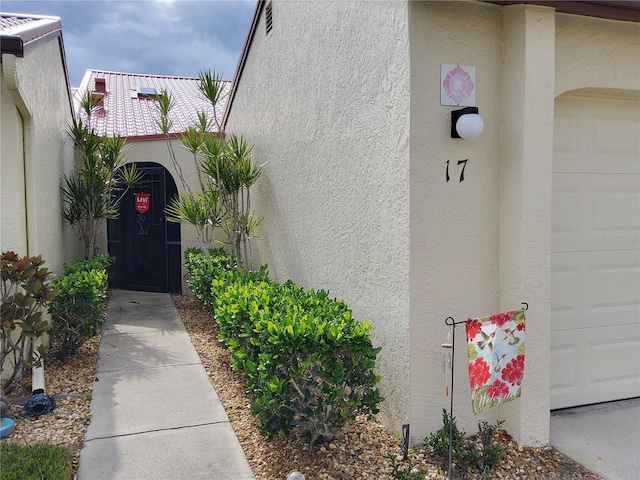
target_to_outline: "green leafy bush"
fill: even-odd
[[[30,445],[22,445],[0,442],[0,480],[69,480],[72,476],[73,469],[71,452],[66,448],[45,443],[37,443]]]
[[[496,433],[500,427],[504,422],[504,420],[499,421],[495,424],[491,424],[483,420],[478,424],[479,432],[478,436],[482,447],[480,453],[477,463],[478,470],[487,474],[498,465],[502,457],[504,449],[503,445],[496,441]]]
[[[390,477],[396,480],[424,480],[428,472],[428,467],[419,468],[413,464],[411,457],[409,457],[406,461],[402,461],[394,455],[390,454],[388,456],[390,463],[391,470],[389,473]]]
[[[62,359],[75,352],[85,340],[97,334],[104,323],[105,315],[105,305],[107,282],[107,275],[105,269],[98,269],[84,270],[73,265],[65,271],[72,272],[54,279],[53,285],[60,292],[49,308],[53,323],[51,334],[52,343],[56,348],[56,356]],[[75,262],[83,264],[90,261]]]
[[[46,349],[42,344],[34,351],[33,342],[50,330],[51,325],[42,315],[48,305],[58,293],[51,285],[48,269],[43,267],[44,261],[41,256],[35,257],[20,256],[10,250],[1,254],[1,279],[0,288],[1,318],[0,341],[0,373],[5,381],[4,392],[9,394],[20,382],[30,367],[41,359]],[[9,373],[5,374],[6,369]]]
[[[103,270],[107,273],[108,276],[111,276],[111,267],[116,259],[108,254],[101,254],[89,259],[76,261],[71,264],[64,265],[64,275],[69,275],[80,271]]]
[[[204,306],[208,307],[209,303],[212,298],[212,280],[223,271],[231,270],[235,265],[231,257],[222,249],[210,249],[208,258],[200,249],[194,248],[185,249],[185,266],[188,276],[187,284]]]
[[[465,438],[465,432],[459,430],[454,419],[450,420],[447,412],[444,408],[442,413],[443,421],[443,426],[436,432],[425,438],[424,443],[430,447],[433,454],[440,462],[440,466],[445,472],[448,468],[448,456],[450,424],[452,428],[453,461],[462,468],[475,470],[485,475],[489,475],[491,470],[497,466],[502,456],[503,446],[496,442],[495,435],[503,421],[499,421],[494,425],[485,421],[479,422],[479,432],[477,438]]]
[[[206,263],[201,253],[190,251],[187,258],[187,271],[199,275],[195,287],[218,325],[220,340],[230,349],[233,368],[245,374],[246,390],[252,397],[252,412],[258,418],[263,435],[272,436],[299,426],[308,433],[311,446],[318,440],[330,440],[344,432],[349,422],[359,413],[377,413],[382,398],[375,386],[379,379],[374,370],[376,357],[380,350],[371,345],[370,336],[372,328],[368,323],[356,321],[343,301],[331,299],[326,291],[306,291],[292,282],[280,284],[269,279],[266,267],[254,272],[246,272],[225,262],[216,267]],[[212,277],[208,290],[202,283]]]

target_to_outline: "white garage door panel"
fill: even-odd
[[[558,100],[556,104],[556,115],[554,129],[554,172],[591,173],[640,173],[640,165],[638,161],[639,138],[638,125],[639,110],[637,101],[629,100],[614,100],[588,99],[577,97],[566,97]],[[606,161],[601,160],[603,156],[607,156]]]
[[[611,100],[583,97],[563,97],[556,102],[556,113],[552,194],[551,285],[552,294],[551,371],[551,408],[559,408],[640,396],[640,104],[635,100]]]
[[[591,339],[588,343],[583,340],[585,332],[580,329],[572,329],[553,333],[554,340],[551,350],[552,367],[551,372],[552,408],[562,408],[577,405],[607,401],[613,398],[627,398],[640,396],[640,380],[638,370],[640,362],[640,336],[636,325],[625,325],[614,328],[603,327],[590,329],[589,335]],[[581,363],[575,362],[576,358],[582,359]]]
[[[640,175],[626,174],[586,174],[554,173],[552,195],[553,206],[552,215],[552,252],[623,249],[637,249],[640,242]]]
[[[640,316],[640,258],[636,251],[617,251],[552,253],[551,287],[552,291],[552,331],[558,331],[583,327],[587,328],[601,326],[634,325],[637,329]]]

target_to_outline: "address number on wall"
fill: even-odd
[[[463,182],[465,177],[464,178],[465,169],[467,165],[468,159],[463,159],[465,160],[461,160],[457,161],[457,166],[463,165],[460,171],[459,182]],[[450,182],[449,166],[450,168],[450,160],[446,160],[446,182]]]

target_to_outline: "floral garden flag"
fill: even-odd
[[[469,365],[469,375],[472,399],[473,412],[477,414],[487,409],[519,397],[521,392],[521,384],[524,371],[525,337],[525,314],[523,310],[499,313],[494,315],[471,319],[466,322],[466,328]]]

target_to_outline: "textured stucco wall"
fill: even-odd
[[[264,221],[253,251],[279,279],[292,278],[305,286],[330,288],[332,293],[348,300],[358,316],[373,321],[377,338],[385,348],[381,357],[389,425],[397,429],[400,422],[410,421],[414,443],[441,426],[441,410],[449,407],[441,366],[441,345],[448,331],[443,321],[449,314],[457,320],[519,307],[521,301],[529,302],[526,368],[522,398],[487,412],[480,419],[506,419],[506,429],[526,446],[548,443],[549,407],[551,171],[555,96],[578,88],[603,94],[619,89],[637,92],[640,79],[639,30],[636,24],[558,14],[551,8],[528,5],[498,6],[474,1],[363,4],[358,2],[312,4],[274,3],[274,33],[266,39],[261,20],[238,91],[227,130],[247,135],[259,162],[269,161],[256,195]],[[451,109],[440,105],[440,65],[445,62],[476,66],[477,105],[485,121],[485,133],[473,142],[449,138]],[[461,427],[471,433],[478,427],[470,407],[465,347],[456,350],[455,414]],[[463,183],[456,161],[468,159]],[[458,347],[464,344],[464,325],[457,328]],[[382,52],[371,58],[372,44]],[[451,181],[444,179],[447,159]]]
[[[28,218],[14,214],[7,219],[6,226],[4,212],[2,218],[2,249],[18,249],[22,255],[26,253],[25,234],[28,238],[29,255],[42,254],[48,268],[56,272],[61,272],[63,263],[74,259],[65,257],[65,229],[60,214],[62,203],[59,189],[65,170],[70,169],[72,154],[71,144],[67,139],[66,130],[72,119],[62,55],[58,38],[54,38],[28,49],[24,57],[16,60],[17,79],[21,93],[31,109],[31,130],[27,134],[27,164],[25,168],[26,200]],[[3,128],[2,169],[3,189],[5,185],[5,162],[15,168],[22,164],[19,148],[13,148],[5,159],[4,132]],[[2,210],[24,210],[25,202],[16,198],[14,203],[3,194]],[[7,110],[11,110],[13,101],[3,85],[2,94],[3,127],[5,120],[5,102],[9,103]],[[15,134],[19,127],[14,109],[13,119],[9,119]],[[16,174],[15,181],[21,181],[20,174],[12,170],[10,177]],[[12,187],[17,195],[22,187]]]
[[[254,263],[268,263],[272,276],[282,281],[290,278],[306,288],[328,289],[331,295],[344,299],[353,310],[355,317],[374,324],[374,344],[383,346],[379,361],[384,401],[382,415],[391,429],[398,431],[409,415],[409,324],[409,108],[408,7],[405,2],[273,2],[273,32],[266,38],[264,21],[261,17],[225,131],[244,135],[254,146],[254,159],[259,163],[268,162],[253,196],[256,213],[264,218],[253,244]]]
[[[410,332],[411,352],[411,431],[416,442],[442,425],[441,413],[443,408],[449,410],[450,398],[444,395],[445,377],[441,370],[441,348],[448,331],[444,321],[448,315],[461,322],[470,316],[494,313],[499,306],[499,280],[498,276],[500,163],[501,18],[499,9],[481,3],[451,2],[410,2],[411,100],[411,320]],[[474,65],[476,69],[476,103],[485,122],[485,131],[477,140],[450,139],[450,112],[457,107],[440,106],[440,64]],[[466,356],[464,324],[456,329],[456,373],[454,413],[461,427],[470,432],[476,428],[470,409],[468,378],[466,374]],[[460,182],[461,167],[456,162],[467,159],[464,181]],[[450,182],[446,182],[446,163],[449,159]],[[491,412],[485,417],[493,421]]]
[[[1,169],[0,182],[1,207],[0,212],[0,251],[12,250],[23,254],[27,252],[27,232],[24,214],[26,209],[25,200],[23,153],[23,133],[24,129],[22,119],[3,78],[0,94],[1,121],[0,130],[1,137],[0,150],[0,165]],[[5,66],[0,65],[0,70]]]
[[[556,44],[555,67],[556,71],[555,92],[556,96],[569,91],[579,89],[620,89],[637,92],[640,88],[640,24],[636,23],[605,20],[580,16],[557,14],[556,19]]]
[[[520,301],[529,301],[526,370],[521,399],[485,413],[481,418],[506,420],[505,428],[523,444],[532,445],[548,443],[549,397],[551,168],[552,160],[554,95],[579,88],[604,94],[610,89],[637,89],[639,84],[638,25],[557,14],[551,8],[519,5],[504,7],[468,2],[410,3],[411,93],[411,418],[414,441],[440,425],[440,409],[449,407],[449,400],[441,393],[444,379],[440,371],[440,345],[447,331],[442,322],[448,314],[460,321],[470,316],[519,307]],[[469,142],[448,139],[449,108],[439,106],[439,68],[443,62],[477,66],[477,104],[485,121],[485,131],[479,139]],[[471,414],[465,349],[458,348],[455,414],[463,429],[475,431],[477,419]],[[444,182],[445,161],[469,158],[464,183]],[[457,338],[464,343],[464,328],[460,328]]]
[[[521,399],[499,408],[498,414],[507,421],[504,427],[522,443],[528,445],[548,443],[549,407],[550,288],[551,182],[551,172],[553,136],[555,25],[555,12],[551,8],[517,5],[503,9],[503,23],[504,59],[503,84],[501,188],[500,283],[500,309],[507,309],[521,301],[529,302],[526,345],[525,374]]]

